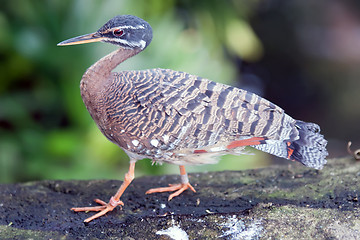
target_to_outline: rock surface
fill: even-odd
[[[360,183],[360,163],[350,158],[330,159],[324,169],[319,171],[293,164],[268,168],[235,172],[221,172],[190,174],[190,180],[198,193],[187,191],[171,201],[167,201],[168,193],[145,195],[147,188],[162,186],[178,181],[178,176],[146,177],[135,179],[126,191],[122,199],[125,204],[122,210],[118,208],[102,217],[85,225],[82,221],[93,213],[75,213],[69,210],[72,206],[81,206],[94,205],[93,198],[99,198],[107,201],[116,191],[121,181],[96,180],[92,181],[47,181],[0,185],[0,239],[261,239],[359,239],[360,233]]]

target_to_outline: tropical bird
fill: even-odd
[[[87,207],[77,207],[70,209],[76,212],[85,211],[98,211],[98,213],[86,219],[85,223],[91,221],[124,204],[120,199],[125,190],[134,178],[134,168],[137,160],[149,158],[158,163],[167,163],[179,165],[181,180],[181,184],[172,184],[168,187],[149,189],[146,194],[161,192],[174,192],[168,196],[169,201],[187,189],[195,190],[190,184],[184,165],[216,163],[219,156],[226,154],[241,154],[246,145],[283,158],[297,161],[309,167],[321,169],[326,162],[325,158],[328,154],[326,148],[327,142],[320,133],[320,127],[316,124],[295,120],[285,113],[283,109],[267,100],[247,91],[183,72],[166,69],[151,69],[139,71],[130,71],[112,72],[120,63],[144,50],[152,41],[152,29],[149,23],[138,17],[130,15],[119,15],[111,19],[96,32],[69,39],[57,44],[61,46],[98,42],[112,43],[120,48],[100,59],[85,71],[80,83],[81,95],[87,109],[100,130],[107,138],[125,151],[130,158],[130,166],[122,184],[115,195],[111,197],[108,203],[98,199],[94,200],[101,206]]]

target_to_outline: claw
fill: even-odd
[[[168,200],[169,201],[175,197],[178,196],[183,192],[189,188],[194,192],[196,192],[196,191],[189,182],[189,180],[185,170],[185,167],[181,165],[178,167],[180,168],[181,184],[169,184],[169,187],[163,187],[150,189],[145,193],[148,194],[159,192],[170,192],[177,191],[169,195]]]
[[[169,187],[164,187],[149,189],[150,190],[146,191],[146,194],[158,193],[165,192],[170,192],[177,191],[169,195],[168,200],[169,201],[173,199],[174,197],[178,196],[183,192],[188,189],[188,188],[194,192],[196,192],[196,191],[193,186],[189,183],[185,183],[180,184],[169,184]]]
[[[73,208],[70,209],[76,212],[80,212],[82,211],[86,212],[93,211],[98,211],[100,212],[84,220],[84,222],[89,222],[101,216],[106,214],[107,212],[112,211],[115,207],[120,206],[120,207],[125,205],[124,204],[122,201],[117,201],[113,198],[115,197],[111,197],[110,201],[107,203],[99,199],[95,199],[94,201],[102,206],[89,207],[85,207]]]
[[[135,162],[131,162],[130,165],[128,173],[126,174],[125,175],[124,181],[114,196],[111,197],[108,203],[105,202],[99,199],[95,199],[94,201],[102,206],[88,207],[81,207],[71,208],[71,210],[77,212],[81,212],[98,211],[98,213],[89,218],[85,219],[84,222],[89,222],[99,217],[104,215],[108,212],[111,211],[118,206],[124,206],[124,203],[120,200],[119,200],[125,190],[134,178],[134,174]]]

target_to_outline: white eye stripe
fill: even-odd
[[[102,41],[111,42],[109,43],[113,42],[117,42],[130,47],[138,47],[142,49],[144,49],[146,45],[146,42],[143,40],[138,41],[140,42],[130,42],[126,40],[118,38],[104,38],[104,40]]]

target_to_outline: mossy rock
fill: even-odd
[[[97,180],[89,181],[45,181],[16,184],[0,184],[0,239],[188,239],[342,239],[357,239],[360,235],[360,211],[359,207],[360,183],[360,163],[350,158],[330,159],[322,171],[310,169],[296,164],[236,172],[231,171],[194,174],[190,174],[190,180],[197,192],[188,191],[168,202],[168,193],[145,195],[146,189],[162,186],[179,181],[178,176],[144,177],[135,179],[121,199],[125,204],[122,210],[118,208],[102,217],[86,224],[82,221],[94,213],[75,213],[69,210],[73,206],[95,205],[92,200],[99,198],[107,201],[116,191],[122,181]]]

